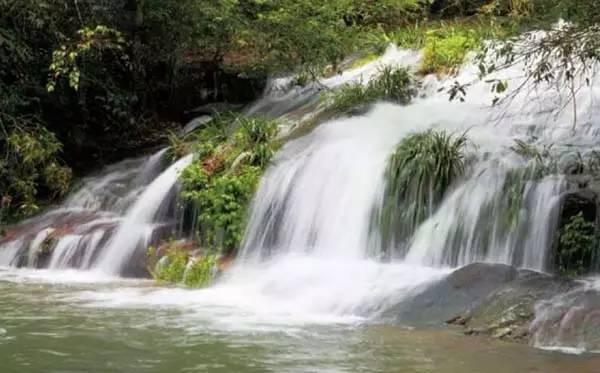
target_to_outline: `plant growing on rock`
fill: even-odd
[[[582,211],[569,219],[567,224],[562,227],[560,231],[559,244],[555,257],[558,272],[566,275],[577,276],[591,272],[598,259],[598,247],[599,243],[598,234],[594,223],[587,221],[584,217]]]
[[[263,170],[267,167],[278,145],[275,139],[277,131],[276,123],[260,118],[246,118],[242,117],[235,120],[229,127],[238,127],[230,135],[213,137],[210,126],[200,131],[198,137],[211,144],[209,147],[202,147],[198,153],[200,159],[182,172],[181,179],[183,187],[182,194],[183,199],[194,206],[199,213],[196,228],[200,243],[212,253],[232,254],[239,247],[245,230],[247,210]]]
[[[442,131],[429,131],[409,135],[397,146],[396,150],[389,159],[386,171],[386,184],[383,207],[379,217],[379,224],[384,242],[387,246],[399,237],[410,237],[416,226],[432,214],[453,182],[464,174],[466,167],[466,149],[468,142],[466,134],[455,135]]]
[[[152,272],[153,276],[157,281],[171,283],[181,283],[183,280],[185,271],[189,258],[189,254],[185,251],[174,248],[170,248],[166,253],[166,255],[160,258],[157,262]]]
[[[343,113],[360,106],[367,105],[379,100],[389,101],[400,104],[408,104],[416,94],[417,83],[406,68],[386,66],[381,69],[376,77],[371,80],[365,85],[359,82],[347,84],[332,94],[332,106],[333,110]]]
[[[212,254],[206,254],[199,256],[195,256],[189,249],[184,242],[176,241],[170,241],[165,243],[158,249],[153,247],[149,247],[147,252],[149,272],[156,281],[187,286],[197,288],[208,286],[214,279],[218,270],[218,255]]]
[[[216,275],[218,268],[218,257],[215,255],[207,255],[197,258],[191,258],[188,262],[183,277],[183,284],[188,287],[199,288],[209,285]]]

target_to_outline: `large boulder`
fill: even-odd
[[[415,325],[439,325],[461,313],[476,306],[496,290],[500,288],[505,284],[517,278],[519,272],[514,268],[508,265],[476,263],[457,270],[441,280],[428,286],[423,290],[404,300],[384,313],[383,318],[396,323]]]
[[[521,271],[516,279],[501,286],[477,305],[451,320],[450,323],[465,325],[467,334],[488,334],[494,337],[528,341],[530,336],[530,325],[536,314],[536,305],[541,301],[547,300],[578,287],[578,283],[572,280],[529,271]]]

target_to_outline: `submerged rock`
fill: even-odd
[[[530,343],[540,346],[583,346],[587,350],[600,349],[600,285],[596,290],[589,285],[585,288],[581,281],[527,270],[519,270],[508,265],[476,263],[466,266],[452,273],[438,282],[428,285],[400,303],[389,309],[382,315],[386,321],[413,326],[425,326],[440,325],[444,322],[464,328],[465,334],[488,335],[493,338]]]

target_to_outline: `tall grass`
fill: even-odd
[[[380,213],[380,227],[385,246],[402,246],[410,237],[418,225],[431,215],[446,193],[453,182],[464,174],[466,165],[466,149],[468,141],[466,134],[455,135],[442,131],[428,131],[414,134],[407,137],[397,146],[396,150],[389,160],[386,172],[386,187],[383,207]]]

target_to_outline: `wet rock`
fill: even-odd
[[[539,303],[536,307],[536,317],[530,326],[532,344],[541,347],[565,348],[592,351],[600,350],[600,289],[597,284],[588,283],[568,292]]]
[[[467,310],[460,317],[468,320],[464,325],[468,334],[473,334],[475,330],[479,334],[486,334],[496,338],[516,340],[528,340],[530,335],[530,325],[536,314],[536,305],[541,301],[553,298],[558,294],[562,294],[580,286],[576,281],[570,279],[557,277],[544,274],[526,271],[520,273],[518,278],[504,284],[475,306]]]
[[[412,325],[417,324],[441,324],[459,315],[463,315],[465,310],[471,309],[483,301],[491,293],[505,284],[517,278],[519,272],[513,267],[500,264],[489,264],[477,263],[469,265],[458,270],[436,283],[428,285],[427,287],[384,313],[383,318],[399,323]]]

